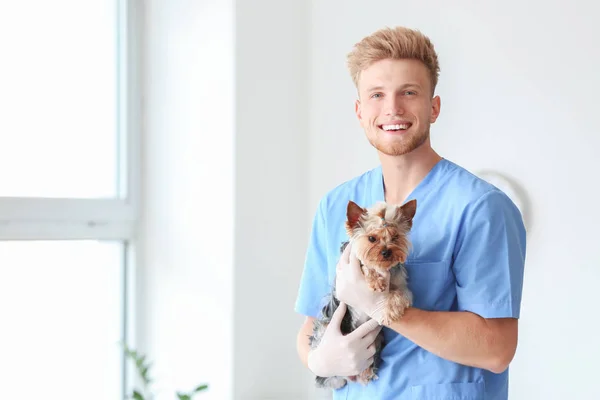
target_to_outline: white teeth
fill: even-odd
[[[399,124],[395,125],[384,125],[383,124],[382,129],[387,131],[394,130],[404,130],[408,129],[409,125],[410,124]]]

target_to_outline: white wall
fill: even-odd
[[[547,2],[416,2],[372,0],[367,7],[360,1],[284,2],[273,0],[246,2],[151,0],[146,2],[144,156],[145,171],[139,302],[145,305],[138,334],[141,345],[155,361],[155,372],[164,389],[188,388],[206,380],[212,387],[202,399],[315,399],[311,376],[302,368],[295,354],[295,335],[302,318],[292,313],[312,216],[320,197],[332,187],[378,163],[353,114],[354,89],[345,67],[345,56],[355,42],[380,27],[402,24],[420,29],[432,38],[440,54],[442,114],[432,130],[434,146],[446,157],[472,170],[494,168],[513,177],[528,192],[532,210],[519,349],[511,370],[511,399],[600,398],[593,371],[600,352],[595,333],[599,329],[592,294],[600,282],[600,256],[591,248],[599,242],[600,213],[592,202],[600,161],[591,157],[600,140],[593,116],[598,104],[600,57],[596,39],[600,30],[593,19],[600,7],[579,0],[565,7]]]
[[[295,338],[302,319],[293,310],[310,224],[307,218],[308,179],[307,172],[308,138],[308,25],[309,3],[302,1],[259,0],[249,1],[238,0],[236,4],[236,139],[235,252],[234,293],[235,303],[234,386],[235,400],[302,399],[308,389],[307,374],[296,355]]]
[[[175,390],[189,390],[198,384],[207,382],[211,386],[204,399],[230,399],[233,392],[233,332],[234,168],[235,101],[234,94],[234,7],[232,2],[209,0],[195,2],[182,0],[150,0],[145,3],[144,68],[145,103],[143,157],[144,171],[140,280],[142,290],[138,304],[143,304],[143,313],[140,317],[138,335],[140,346],[154,362],[152,373],[161,392],[158,399],[173,399]]]
[[[519,348],[511,368],[510,399],[598,399],[597,364],[600,354],[597,333],[600,328],[596,295],[600,282],[600,254],[595,247],[600,243],[600,209],[597,205],[600,159],[594,157],[600,145],[600,132],[596,118],[600,91],[600,26],[597,21],[600,10],[599,4],[581,0],[570,2],[524,1],[482,2],[478,1],[426,2],[372,0],[367,7],[363,1],[313,1],[311,41],[310,154],[309,173],[310,191],[309,208],[311,213],[326,190],[374,165],[378,161],[353,115],[354,90],[345,66],[345,57],[355,42],[383,26],[404,25],[420,29],[434,41],[440,57],[441,69],[439,91],[442,101],[441,116],[432,128],[432,144],[444,156],[474,171],[491,168],[511,176],[526,190],[532,205]]]
[[[155,360],[157,377],[165,399],[171,399],[175,389],[185,389],[206,381],[211,389],[200,398],[220,400],[304,399],[312,389],[307,383],[310,377],[296,356],[295,337],[303,318],[292,312],[310,226],[307,216],[308,88],[308,3],[271,0],[227,2],[215,1],[152,0],[146,3],[146,98],[144,158],[145,169],[140,304],[144,304],[145,313],[140,317],[140,345]]]

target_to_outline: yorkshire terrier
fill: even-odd
[[[389,287],[389,295],[384,313],[383,325],[398,321],[403,316],[405,309],[412,305],[412,294],[407,286],[407,272],[404,264],[407,258],[410,245],[408,237],[416,210],[416,200],[412,200],[401,206],[391,205],[380,201],[366,210],[350,200],[347,207],[347,219],[345,225],[349,240],[341,244],[341,253],[351,241],[352,252],[360,262],[362,271],[370,288],[375,291],[385,291]],[[344,387],[348,380],[357,381],[364,385],[376,378],[380,362],[380,354],[384,344],[383,332],[381,330],[375,341],[376,350],[373,363],[359,375],[347,377],[316,377],[316,387],[338,389]],[[334,280],[333,288],[319,318],[315,319],[313,333],[309,339],[311,348],[317,347],[335,311],[340,303],[336,296]],[[340,329],[344,335],[353,331],[369,319],[369,316],[347,305],[346,312],[342,320]]]

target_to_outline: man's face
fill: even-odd
[[[396,60],[387,59],[376,62],[362,72],[358,84],[359,100],[356,101],[356,113],[369,141],[376,149],[385,154],[395,156],[406,154],[421,146],[429,137],[430,124],[435,122],[440,112],[440,100],[438,96],[431,98],[432,93],[429,72],[426,66],[419,61],[410,59]]]

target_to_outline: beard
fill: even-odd
[[[381,137],[382,135],[378,128],[374,128],[376,133],[367,136],[369,143],[380,152],[389,156],[400,156],[411,152],[421,146],[429,137],[430,132],[428,126],[425,131],[417,132],[412,132],[407,135],[405,134],[401,137],[394,140],[385,140]]]

